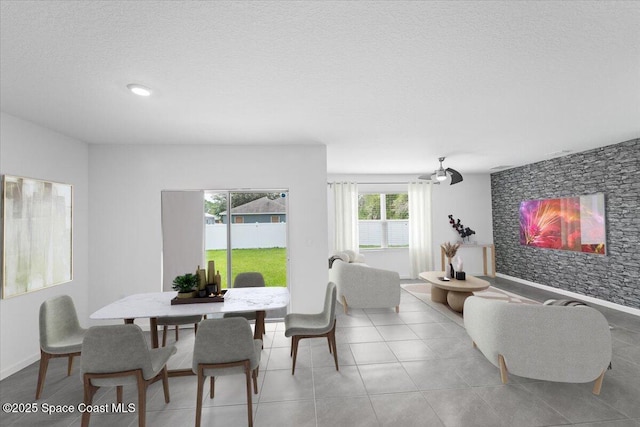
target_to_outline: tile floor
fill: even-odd
[[[325,339],[302,340],[295,377],[291,375],[290,342],[283,334],[283,323],[268,322],[259,380],[259,394],[254,396],[254,426],[262,427],[448,426],[544,426],[577,425],[587,427],[640,427],[640,318],[608,309],[601,309],[613,327],[613,369],[607,372],[600,397],[591,393],[592,384],[567,384],[532,380],[511,376],[509,385],[501,384],[498,370],[473,348],[461,324],[461,319],[441,305],[423,301],[403,290],[399,315],[392,310],[352,310],[349,315],[337,314],[337,335],[340,372],[336,371]],[[170,378],[171,403],[165,405],[160,382],[149,387],[147,415],[147,426],[174,426],[193,425],[195,418],[196,377]],[[216,384],[216,398],[204,398],[203,426],[246,426],[245,382],[242,376],[220,377]],[[66,377],[66,359],[54,359],[51,363],[40,405],[75,405],[82,400],[82,387],[78,372],[78,361],[71,377]],[[37,362],[0,382],[0,400],[3,404],[13,402],[33,402],[37,375]],[[79,414],[38,414],[0,414],[1,426],[66,426],[79,424]],[[190,367],[194,337],[191,329],[181,330],[178,353],[170,360],[169,368]],[[92,414],[91,426],[137,426],[137,413]],[[539,301],[555,297],[547,292],[498,279],[490,279],[496,286]],[[115,403],[115,390],[101,388],[93,403]],[[135,388],[127,387],[124,402],[137,402]]]

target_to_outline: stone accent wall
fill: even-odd
[[[496,268],[499,273],[627,306],[640,309],[640,138],[612,145],[494,173],[491,177],[493,232],[496,251]],[[586,195],[600,192],[604,193],[607,225],[607,252],[606,256],[569,251],[544,249],[519,245],[519,202],[526,200]]]

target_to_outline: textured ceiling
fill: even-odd
[[[520,165],[556,156],[560,150],[580,151],[640,137],[640,1],[534,2],[305,1],[301,2],[52,1],[32,2],[1,0],[0,92],[1,110],[90,143],[147,144],[326,144],[329,173],[426,173],[438,167],[437,156],[447,155],[445,165],[463,172],[486,172],[497,165]],[[138,98],[127,91],[127,83],[141,83],[155,90],[151,98]]]

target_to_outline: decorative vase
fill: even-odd
[[[196,296],[196,291],[189,291],[187,292],[178,292],[177,297],[180,298],[192,298]]]
[[[451,257],[447,259],[447,263],[445,266],[445,270],[444,277],[448,279],[451,279],[453,276],[453,269],[451,261]]]

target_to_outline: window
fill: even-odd
[[[237,223],[244,223],[244,217],[242,216],[234,216],[234,221],[232,222]]]
[[[398,194],[359,194],[358,199],[359,241],[359,247],[363,249],[372,248],[383,248],[408,247],[408,193]]]
[[[276,215],[275,216],[271,216],[271,221],[269,222],[274,223],[279,223],[280,221],[280,216]]]

